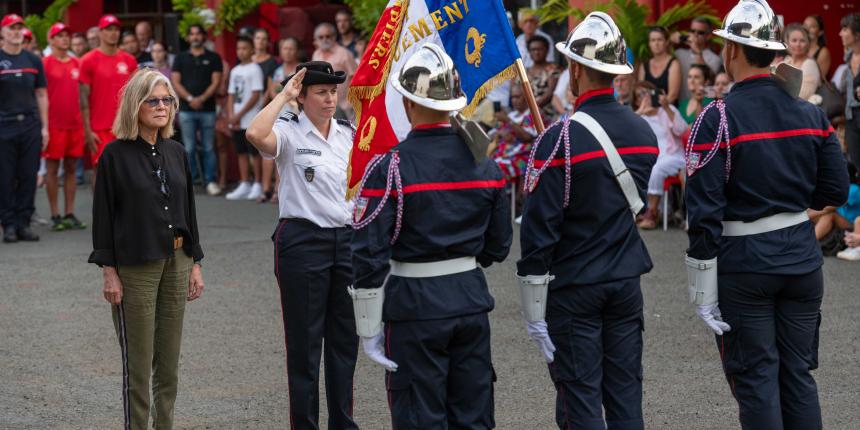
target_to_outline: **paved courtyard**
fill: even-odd
[[[120,350],[116,341],[109,306],[101,296],[101,272],[85,262],[91,249],[90,230],[55,233],[38,226],[42,242],[0,245],[0,429],[120,429],[122,419]],[[288,429],[285,357],[278,290],[274,280],[271,236],[277,217],[276,207],[199,195],[197,200],[204,259],[205,294],[187,307],[175,425],[182,429]],[[683,256],[687,237],[679,230],[644,234],[656,268],[641,282],[645,299],[644,410],[647,429],[738,429],[736,405],[723,378],[713,339],[687,302]],[[486,271],[497,306],[491,314],[493,358],[498,380],[495,390],[497,428],[503,429],[550,429],[554,427],[554,393],[545,365],[526,334],[519,315],[514,270],[519,251],[518,237],[507,261]],[[821,331],[820,368],[816,373],[826,429],[857,429],[860,418],[860,265],[828,258],[825,265],[825,295]],[[390,429],[382,370],[361,355],[355,377],[355,412],[357,424],[366,429]],[[89,223],[90,193],[85,189],[79,193],[78,217]],[[43,190],[36,198],[39,214],[49,214]],[[321,403],[321,424],[326,423],[324,399]]]

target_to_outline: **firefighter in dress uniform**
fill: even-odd
[[[280,289],[285,336],[288,382],[290,427],[296,429],[318,429],[319,370],[324,338],[325,389],[328,406],[328,428],[333,429],[358,429],[353,419],[353,377],[358,351],[353,311],[347,289],[352,284],[351,253],[352,227],[352,204],[346,201],[347,181],[346,172],[354,131],[349,121],[333,119],[337,101],[337,85],[345,81],[345,72],[335,72],[328,62],[310,62],[297,65],[297,71],[282,82],[284,88],[253,120],[246,132],[247,139],[267,158],[274,159],[281,177],[279,193],[279,222],[273,235],[276,278]],[[302,111],[297,115],[289,112],[279,118],[285,106],[296,100]]]
[[[649,176],[658,154],[657,139],[646,122],[614,99],[611,86],[614,76],[633,73],[633,67],[627,62],[625,41],[609,15],[593,11],[556,48],[570,59],[571,89],[578,96],[573,116],[566,115],[536,140],[525,177],[527,190],[520,235],[522,256],[517,265],[523,311],[529,336],[534,339],[548,364],[550,376],[556,388],[556,422],[561,429],[642,429],[642,358],[643,303],[639,277],[652,269],[651,259],[635,225],[634,216],[643,210]]]
[[[727,97],[708,106],[694,123],[687,151],[686,202],[689,220],[689,246],[686,257],[690,299],[696,306],[696,312],[715,333],[726,378],[739,406],[739,418],[743,429],[820,429],[822,424],[816,384],[809,370],[817,368],[818,333],[823,292],[822,255],[806,210],[840,205],[847,200],[848,182],[847,166],[835,134],[823,111],[783,89],[790,88],[770,73],[769,67],[777,51],[785,49],[778,19],[765,0],[743,0],[727,14],[722,28],[713,32],[724,39],[723,59],[727,73],[736,83]]]
[[[401,95],[412,129],[406,138],[386,154],[371,159],[357,194],[353,248],[354,288],[350,290],[354,301],[357,330],[368,357],[386,367],[385,379],[393,429],[488,429],[494,427],[493,385],[495,376],[491,360],[488,313],[495,306],[482,269],[507,258],[512,239],[509,204],[505,196],[503,174],[492,160],[484,156],[478,162],[466,142],[451,125],[450,114],[467,106],[460,88],[459,76],[450,57],[436,44],[427,44],[414,53],[394,75],[392,85]]]

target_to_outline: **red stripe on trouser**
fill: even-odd
[[[129,382],[128,359],[128,347],[122,302],[117,306],[120,334],[120,341],[123,370],[123,389],[122,393],[123,399],[124,421],[124,429],[131,430],[130,417]]]
[[[279,260],[278,256],[280,236],[283,228],[288,221],[282,220],[275,233],[274,252],[274,258],[276,281],[278,284],[280,292],[282,296],[281,301],[282,319],[284,324],[285,348],[285,365],[287,374],[289,406],[290,427],[295,428],[294,423],[292,403],[292,393],[289,375],[288,362],[288,326],[285,313],[283,296],[284,292],[281,286],[279,270]]]

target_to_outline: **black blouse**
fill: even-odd
[[[173,242],[175,236],[183,236],[183,251],[197,262],[204,257],[199,241],[193,186],[184,147],[175,141],[159,137],[155,145],[151,145],[141,138],[134,140],[117,140],[107,144],[100,158],[97,173],[93,205],[93,249],[88,262],[104,266],[131,265],[174,257]]]

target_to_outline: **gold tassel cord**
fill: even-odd
[[[512,64],[490,79],[485,82],[482,86],[477,89],[469,105],[464,108],[461,113],[466,117],[470,117],[475,111],[480,103],[486,96],[490,92],[503,82],[511,80],[517,77],[516,69],[516,65]]]

